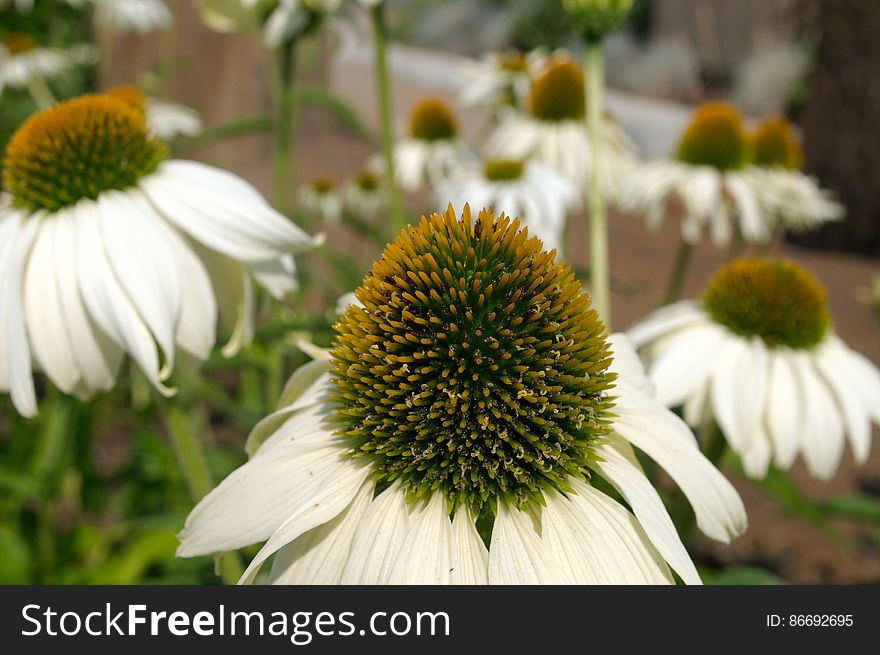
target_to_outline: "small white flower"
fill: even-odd
[[[94,64],[97,59],[96,51],[93,46],[85,44],[76,45],[66,48],[51,48],[39,46],[32,37],[21,33],[8,33],[0,43],[0,95],[5,88],[22,89],[27,87],[32,78],[37,77],[47,81],[55,79],[77,66]]]
[[[398,139],[394,146],[395,171],[400,187],[405,191],[415,191],[426,185],[434,187],[462,165],[476,158],[468,146],[459,138],[456,120],[447,104],[439,98],[428,98],[419,102],[411,112],[408,135]],[[377,159],[376,166],[381,168],[382,162]]]
[[[94,4],[94,18],[96,25],[100,28],[119,33],[132,33],[143,34],[158,30],[168,29],[173,21],[173,15],[162,0],[91,0]]]
[[[534,157],[563,174],[579,188],[585,188],[592,170],[592,150],[586,124],[583,76],[581,69],[570,57],[557,54],[549,62],[543,74],[532,82],[528,106],[525,113],[509,111],[487,142],[486,149],[491,157],[507,159],[523,159]],[[638,161],[636,148],[624,130],[607,114],[603,124],[603,157],[601,171],[602,184],[607,196],[614,200],[623,181]]]
[[[545,250],[555,250],[562,256],[566,224],[569,213],[580,206],[580,195],[568,179],[539,161],[501,161],[489,160],[482,165],[466,167],[439,185],[435,195],[438,206],[443,207],[451,203],[456,210],[461,211],[465,204],[481,207],[488,207],[499,213],[503,212],[509,216],[519,218],[532,234],[542,240]]]
[[[698,108],[692,121],[682,136],[676,158],[647,162],[631,172],[620,194],[619,203],[624,210],[644,212],[649,228],[657,228],[669,212],[680,208],[682,238],[689,243],[697,243],[704,229],[708,229],[714,244],[719,247],[727,245],[737,229],[746,242],[767,242],[772,234],[771,220],[760,203],[752,176],[743,169],[747,166],[748,144],[741,118],[734,108],[725,103],[706,103]]]
[[[307,30],[316,18],[338,11],[342,0],[279,0],[266,21],[263,35],[266,46],[270,48],[276,48],[288,39]],[[243,0],[244,3],[252,6],[260,0]]]
[[[301,208],[307,212],[316,214],[327,223],[337,223],[342,219],[343,202],[333,181],[326,177],[318,177],[309,184],[302,186],[299,191],[299,201]]]
[[[516,224],[483,211],[473,224],[467,207],[460,222],[451,209],[403,232],[376,263],[356,295],[362,305],[347,304],[337,325],[336,350],[320,353],[291,377],[277,411],[258,423],[248,440],[249,461],[230,475],[195,507],[180,534],[179,555],[187,557],[227,551],[265,541],[241,579],[252,583],[265,562],[274,555],[268,582],[283,584],[672,584],[674,570],[687,584],[700,584],[700,578],[658,494],[637,461],[633,445],[664,467],[691,502],[701,531],[726,543],[746,528],[745,508],[732,486],[700,452],[687,426],[650,396],[653,390],[625,336],[606,336],[570,268],[541,251],[538,239],[526,239]],[[592,484],[599,477],[616,490],[626,506]],[[479,535],[477,521],[492,531],[488,543]],[[540,329],[540,317],[559,326]]]
[[[824,290],[810,274],[791,262],[737,260],[722,269],[710,283],[702,301],[682,301],[658,310],[627,332],[647,363],[648,375],[658,389],[658,400],[669,407],[684,406],[684,418],[694,427],[712,418],[717,422],[731,448],[741,456],[746,473],[755,478],[764,477],[772,460],[779,468],[788,469],[800,453],[812,475],[827,480],[835,474],[848,436],[857,463],[866,461],[870,447],[872,421],[880,425],[880,373],[875,365],[851,349],[833,333],[825,304]]]
[[[366,168],[354,178],[348,181],[343,190],[343,203],[348,211],[368,221],[374,221],[388,209],[389,201],[387,187],[382,176]]]
[[[125,354],[130,355],[154,386],[167,395],[173,392],[164,385],[173,368],[177,349],[203,360],[213,348],[218,320],[232,335],[223,352],[230,355],[249,340],[252,332],[253,276],[273,295],[279,297],[295,288],[293,254],[314,246],[316,241],[270,207],[253,187],[236,175],[196,162],[166,160],[167,149],[145,126],[143,114],[124,102],[103,94],[69,100],[31,117],[15,134],[5,150],[4,192],[0,197],[0,390],[9,390],[16,409],[27,417],[37,412],[31,359],[61,391],[84,397],[113,386]]]
[[[467,60],[461,64],[458,76],[459,97],[464,104],[486,106],[493,108],[506,105],[520,106],[526,100],[532,80],[537,77],[546,65],[548,57],[544,49],[537,49],[527,53],[512,51],[485,54],[479,61]]]

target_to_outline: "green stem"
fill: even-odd
[[[661,306],[670,304],[680,298],[690,265],[691,265],[694,248],[694,244],[682,238],[679,247],[667,290],[661,303]]]
[[[27,88],[29,93],[34,101],[40,109],[47,109],[57,102],[55,97],[45,80],[40,75],[34,74],[29,77],[27,83]]]
[[[584,51],[584,65],[587,127],[592,155],[592,165],[587,193],[589,213],[590,257],[590,286],[594,305],[607,330],[611,331],[611,313],[607,216],[602,190],[602,114],[604,83],[603,51],[601,42],[587,42]]]
[[[162,402],[164,416],[175,454],[194,501],[197,502],[209,493],[213,486],[212,478],[202,445],[185,414],[177,403]],[[224,581],[229,584],[236,584],[243,571],[238,554],[233,552],[219,556],[217,567]]]
[[[396,180],[393,147],[394,134],[393,126],[391,87],[389,77],[386,48],[387,38],[387,29],[384,13],[384,2],[381,2],[372,9],[372,15],[375,50],[376,80],[379,99],[379,104],[382,133],[382,140],[386,171],[386,181],[390,195],[390,205],[392,222],[395,230],[403,229],[406,224],[406,219],[404,214],[400,190]]]
[[[293,168],[293,158],[297,104],[295,79],[297,38],[292,38],[285,41],[280,47],[279,63],[280,67],[280,79],[278,95],[278,113],[275,125],[274,174],[273,185],[273,202],[277,210],[284,212],[288,207],[289,189],[295,186],[295,174]]]
[[[730,261],[741,256],[745,250],[745,241],[738,227],[734,227],[727,259]]]

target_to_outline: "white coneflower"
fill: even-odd
[[[741,456],[747,474],[763,478],[771,461],[787,469],[801,453],[811,474],[827,480],[836,472],[847,435],[857,461],[864,462],[870,449],[870,421],[880,424],[880,371],[863,356],[851,350],[832,330],[823,288],[808,272],[792,262],[761,260],[736,260],[720,270],[710,282],[701,301],[682,301],[660,309],[630,330],[629,335],[642,352],[651,378],[658,390],[658,399],[669,407],[684,405],[684,417],[694,427],[713,417],[733,450]]]
[[[131,84],[110,88],[106,94],[126,102],[144,114],[148,128],[163,140],[170,141],[180,136],[194,137],[200,134],[202,130],[202,122],[198,112],[191,108],[180,104],[146,96],[141,90]]]
[[[765,242],[771,237],[771,226],[759,203],[757,193],[745,168],[748,164],[749,144],[740,114],[728,103],[710,102],[698,107],[690,123],[681,136],[675,158],[652,161],[641,166],[629,177],[619,199],[624,209],[644,212],[649,227],[657,228],[672,208],[681,210],[681,231],[684,241],[692,244],[698,241],[704,228],[708,228],[713,242],[719,247],[728,244],[737,230],[746,242]]]
[[[93,46],[85,44],[76,45],[66,48],[43,47],[32,37],[24,33],[10,32],[0,40],[0,95],[5,88],[22,89],[28,88],[36,80],[43,84],[56,78],[77,66],[93,64],[97,59],[96,51]]]
[[[342,0],[199,0],[196,5],[205,24],[212,29],[224,32],[241,32],[249,30],[263,21],[263,41],[268,48],[276,48],[283,42],[309,32],[319,24],[326,15],[336,12],[342,4]]]
[[[382,176],[368,169],[364,169],[346,184],[343,190],[343,201],[347,210],[353,214],[368,221],[373,221],[380,215],[386,212],[389,208],[389,199],[385,182]]]
[[[496,212],[518,217],[531,234],[541,239],[546,250],[555,250],[562,255],[566,223],[569,213],[580,206],[580,194],[569,180],[553,169],[537,161],[521,161],[489,160],[481,165],[464,167],[438,186],[436,197],[439,206],[445,206],[451,203],[455,209],[462,210],[465,204],[491,208]]]
[[[245,343],[251,334],[252,275],[277,297],[295,288],[293,253],[312,247],[315,241],[270,207],[253,187],[237,176],[200,163],[167,159],[167,147],[146,128],[143,115],[121,100],[104,95],[89,95],[70,100],[30,117],[14,135],[5,150],[0,213],[0,389],[10,391],[17,410],[28,417],[37,411],[30,356],[60,390],[84,397],[113,386],[124,354],[128,353],[152,383],[164,393],[178,348],[198,358],[206,357],[214,345],[218,317],[233,334],[224,351],[229,354]]]
[[[692,502],[700,529],[723,542],[745,529],[745,510],[732,486],[699,451],[687,426],[649,396],[651,387],[624,336],[608,338],[573,272],[509,219],[482,212],[474,223],[467,207],[459,221],[451,208],[399,234],[355,293],[362,306],[349,303],[337,324],[334,349],[295,373],[277,411],[258,424],[247,442],[251,458],[199,503],[187,519],[178,553],[185,557],[227,551],[265,540],[241,580],[252,581],[263,563],[277,552],[268,580],[275,583],[392,584],[672,583],[670,567],[688,584],[700,579],[657,493],[636,461],[633,444],[666,468]],[[629,509],[591,483],[600,477],[619,491]]]
[[[532,82],[526,112],[509,112],[487,142],[486,151],[493,157],[508,159],[523,159],[534,157],[568,177],[577,188],[584,188],[592,169],[592,153],[585,120],[584,78],[581,67],[568,55],[556,54],[549,60],[543,73]],[[603,127],[603,150],[602,185],[613,199],[621,183],[638,159],[635,146],[623,130],[611,117],[606,115]]]
[[[479,105],[497,109],[504,106],[520,107],[526,98],[532,81],[545,67],[548,56],[545,50],[537,49],[530,52],[509,51],[487,54],[477,61],[466,60],[459,69],[458,90],[461,101],[467,105]]]
[[[426,184],[433,187],[466,162],[473,161],[475,157],[468,147],[459,137],[457,122],[448,104],[440,98],[426,98],[417,103],[411,111],[408,135],[397,140],[394,146],[395,172],[401,188],[406,191],[416,191]]]
[[[319,176],[299,189],[299,204],[304,211],[317,215],[324,221],[328,223],[337,223],[342,219],[343,204],[342,199],[333,180],[327,176]]]
[[[803,156],[801,146],[789,121],[782,116],[773,116],[762,121],[750,135],[750,167],[746,170],[764,214],[773,227],[781,227],[791,231],[804,231],[815,228],[826,222],[842,219],[845,214],[843,206],[836,202],[830,192],[820,188],[815,178],[805,175],[801,171]]]
[[[173,16],[163,0],[92,0],[94,7],[94,17],[95,23],[99,28],[116,33],[133,33],[142,34],[169,28],[173,21]]]

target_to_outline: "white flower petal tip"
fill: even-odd
[[[331,360],[331,350],[316,345],[311,342],[304,339],[298,339],[296,342],[296,347],[314,360]]]

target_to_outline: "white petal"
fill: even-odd
[[[217,303],[220,324],[223,330],[230,333],[229,340],[222,350],[224,356],[231,357],[251,341],[253,333],[253,288],[246,268],[239,262],[203,247],[197,243],[192,243],[194,250],[203,263],[212,283]]]
[[[489,584],[572,584],[572,579],[565,573],[547,545],[543,543],[530,516],[525,512],[518,509],[509,509],[503,500],[498,505],[489,552]]]
[[[612,355],[612,359],[609,369],[627,383],[634,386],[647,396],[652,397],[656,396],[656,389],[654,385],[649,379],[628,335],[624,333],[615,333],[608,336],[607,341]]]
[[[424,509],[418,513],[412,522],[394,558],[393,564],[382,583],[387,584],[410,584],[417,585],[440,584],[450,584],[452,579],[453,565],[453,542],[452,525],[446,506],[446,501],[442,494],[434,493]]]
[[[777,349],[770,353],[768,387],[768,396],[766,422],[774,452],[774,460],[779,468],[788,469],[792,465],[800,449],[805,415],[805,407],[798,375],[793,367],[790,351],[786,349]]]
[[[867,459],[870,450],[871,434],[870,415],[864,405],[858,388],[858,381],[846,375],[846,364],[841,365],[841,356],[833,349],[819,347],[814,360],[817,368],[835,397],[843,419],[855,459],[859,463],[864,463]],[[880,404],[880,396],[874,401]]]
[[[453,522],[453,541],[452,584],[479,585],[488,585],[488,551],[477,531],[474,520],[466,507],[458,507]]]
[[[313,502],[326,482],[349,468],[341,447],[317,443],[300,444],[295,443],[274,449],[252,459],[234,471],[197,504],[188,517],[179,536],[181,543],[177,555],[185,557],[235,549],[267,539],[290,517]]]
[[[336,468],[312,497],[304,504],[298,506],[285,522],[275,531],[248,566],[239,582],[240,584],[252,582],[264,562],[280,548],[290,543],[304,533],[325,523],[340,514],[351,502],[371,472],[371,468],[360,462],[355,462],[348,458],[342,458],[345,462],[343,466]]]
[[[626,332],[636,348],[640,348],[660,337],[682,328],[695,321],[706,320],[705,315],[694,300],[684,300],[660,308],[632,327]]]
[[[250,267],[253,274],[258,283],[263,287],[276,299],[280,299],[296,291],[298,287],[295,275],[296,271],[293,255],[286,254],[276,259],[262,262],[251,263]]]
[[[809,470],[815,476],[824,480],[830,479],[836,471],[843,451],[845,440],[843,422],[831,391],[815,369],[809,355],[800,355],[796,359],[805,402],[805,415],[802,454]]]
[[[398,480],[375,498],[364,514],[358,525],[347,564],[341,578],[341,584],[377,584],[387,577],[407,533],[412,520],[405,495]]]
[[[771,446],[770,440],[762,423],[758,422],[753,437],[745,447],[741,455],[742,462],[745,473],[750,477],[756,479],[762,479],[766,476],[773,453]]]
[[[655,488],[643,473],[630,447],[625,443],[615,440],[616,443],[603,445],[598,450],[602,460],[596,463],[599,471],[617,490],[631,507],[636,517],[655,547],[686,584],[702,584],[699,575],[678,534],[674,525]]]
[[[105,334],[133,357],[150,382],[163,394],[170,395],[174,392],[165,387],[159,379],[159,363],[157,351],[152,336],[118,282],[105,254],[94,203],[82,202],[73,208],[75,219],[77,258],[77,276],[81,297],[90,315]]]
[[[714,367],[716,354],[723,337],[722,328],[709,324],[698,324],[680,330],[667,340],[650,365],[649,375],[657,390],[657,400],[667,407],[674,407],[682,404],[693,394],[696,389],[704,385]]]
[[[166,363],[166,377],[173,365],[174,357],[174,331],[180,311],[181,277],[173,251],[159,218],[139,191],[122,192],[110,191],[102,194],[96,202],[99,226],[106,256],[120,285],[164,352]]]
[[[44,372],[59,389],[68,394],[75,388],[80,376],[74,353],[75,345],[71,341],[64,318],[64,314],[54,270],[55,259],[54,254],[57,224],[53,217],[47,218],[30,218],[40,224],[27,264],[24,279],[23,301],[29,338],[35,358]]]
[[[732,336],[725,339],[720,346],[712,388],[712,408],[719,425],[734,450],[741,454],[759,428],[765,401],[767,380],[767,350],[759,336],[747,340]]]
[[[305,584],[339,584],[343,570],[348,559],[357,526],[364,512],[372,501],[375,483],[368,481],[363,483],[356,496],[344,511],[329,521],[307,532],[279,550],[274,561],[269,578],[269,583],[290,585]]]
[[[682,490],[694,509],[698,526],[706,535],[719,541],[726,542],[744,531],[747,525],[746,513],[740,497],[730,483],[697,448],[691,441],[670,431],[668,422],[658,421],[649,416],[643,417],[642,423],[627,416],[620,416],[614,420],[615,432],[654,459],[669,474]]]

